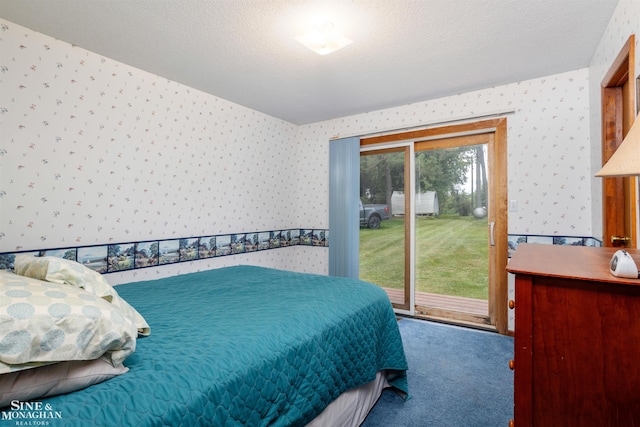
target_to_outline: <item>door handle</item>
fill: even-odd
[[[611,242],[614,246],[616,245],[625,246],[629,243],[630,239],[629,237],[625,236],[611,236]]]
[[[490,244],[491,246],[495,246],[494,230],[495,228],[495,221],[491,221],[489,224],[490,230]]]

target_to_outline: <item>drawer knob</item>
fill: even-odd
[[[514,309],[515,307],[515,301],[513,300],[509,300],[508,302],[508,306],[510,309]]]
[[[515,362],[512,358],[509,362],[509,368],[512,370],[516,369],[515,368]]]

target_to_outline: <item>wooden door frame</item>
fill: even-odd
[[[635,36],[632,34],[616,57],[601,83],[602,137],[602,165],[606,163],[621,143],[633,123],[636,114],[635,103]],[[605,177],[602,185],[603,245],[609,247],[614,245],[611,236],[627,233],[630,240],[626,247],[631,248],[636,247],[637,237],[637,221],[636,177]]]
[[[494,147],[488,160],[488,166],[492,174],[488,220],[489,224],[494,223],[494,237],[495,245],[490,247],[489,255],[493,262],[493,266],[490,270],[489,284],[493,284],[494,289],[489,291],[489,309],[490,322],[500,334],[508,334],[508,278],[506,270],[508,255],[507,164],[507,118],[502,118],[489,120],[444,126],[365,138],[360,141],[361,147],[380,144],[412,140],[434,139],[483,133],[493,133],[493,141]]]

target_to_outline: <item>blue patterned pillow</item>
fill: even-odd
[[[101,357],[115,366],[120,365],[136,349],[137,327],[129,317],[123,315],[118,308],[103,299],[88,292],[81,288],[24,277],[5,271],[0,271],[0,374],[55,362],[74,360],[91,360]]]
[[[150,328],[143,316],[123,299],[118,294],[115,289],[111,286],[101,274],[75,261],[52,256],[35,257],[30,255],[17,255],[14,264],[15,274],[55,283],[66,284],[84,289],[88,292],[102,298],[116,306],[122,314],[132,319],[138,328],[140,334],[146,336],[150,335]]]

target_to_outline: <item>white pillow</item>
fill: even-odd
[[[101,359],[85,361],[67,361],[20,371],[7,373],[0,376],[0,408],[10,405],[11,400],[28,401],[63,394],[82,389],[107,380],[127,372],[130,369],[122,365],[115,367]]]
[[[107,282],[101,274],[75,261],[52,256],[36,257],[29,255],[16,255],[14,263],[14,270],[16,274],[54,283],[66,284],[78,287],[111,303],[136,324],[139,333],[146,336],[150,334],[150,328],[143,316],[122,298],[118,294],[116,290]]]
[[[120,365],[136,349],[137,328],[133,321],[112,304],[77,287],[42,281],[17,275],[6,271],[0,271],[0,374],[13,371],[30,368],[37,364],[74,360],[89,360],[101,357],[115,366]]]

